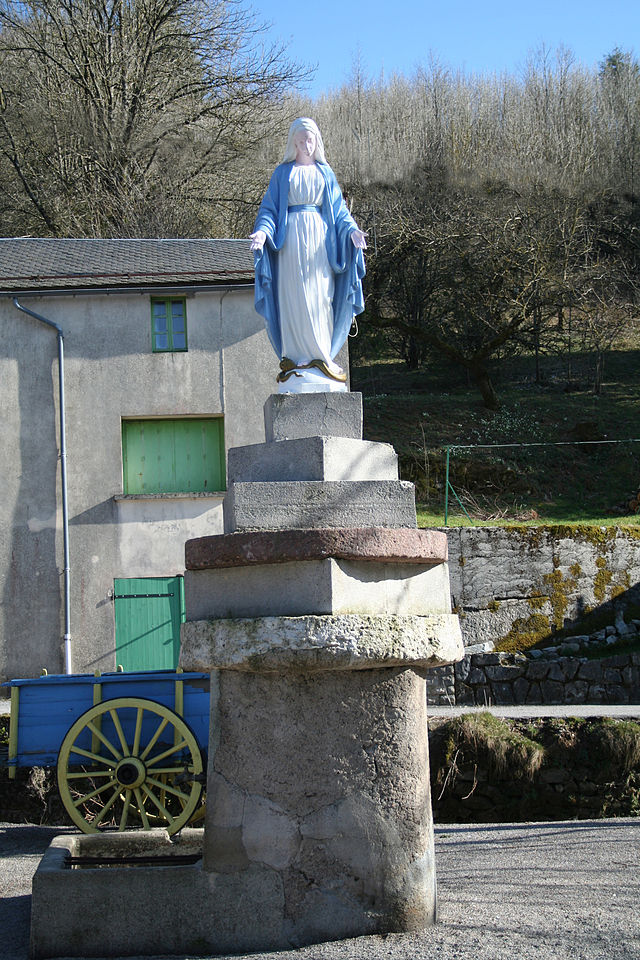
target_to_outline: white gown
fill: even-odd
[[[334,277],[328,260],[325,243],[327,228],[320,211],[325,184],[322,175],[315,164],[293,166],[289,182],[288,205],[311,204],[317,206],[318,210],[289,211],[286,238],[278,256],[278,298],[282,343],[282,355],[298,364],[305,364],[315,359],[323,360],[331,371],[338,373],[342,370],[332,359],[330,354],[333,331],[333,313]]]

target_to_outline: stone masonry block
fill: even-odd
[[[428,565],[378,562],[369,560],[341,560],[325,559],[191,571],[185,573],[185,591],[188,621],[211,617],[301,616],[307,614],[404,614],[451,613],[447,564]]]
[[[315,481],[268,483],[235,483],[230,485],[223,505],[225,533],[247,530],[277,530],[295,528],[352,527],[380,526],[385,527],[417,527],[413,483],[389,480],[384,481],[341,481],[329,482]]]
[[[421,529],[372,527],[364,528],[328,528],[257,531],[216,535],[189,540],[185,545],[185,563],[187,571],[322,559],[329,557],[340,559],[429,565],[446,562],[448,557],[446,536],[438,531]]]
[[[358,393],[313,393],[309,394],[273,394],[267,400],[264,407],[265,433],[267,442],[315,436],[323,436],[346,437],[356,439],[362,439],[362,395]]]
[[[392,446],[388,444],[337,437],[314,436],[303,438],[231,448],[228,454],[228,482],[287,481],[398,480],[397,456]]]
[[[385,669],[391,667],[435,667],[454,662],[462,657],[462,643],[458,617],[452,614],[434,614],[426,616],[369,616],[359,615],[241,618],[188,621],[182,625],[180,665],[186,669],[299,674]]]

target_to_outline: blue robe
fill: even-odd
[[[358,228],[345,203],[334,173],[327,163],[316,163],[325,181],[321,214],[327,226],[326,246],[329,263],[334,275],[333,315],[334,322],[330,357],[335,358],[348,336],[354,316],[365,310],[361,282],[365,272],[363,251],[355,248],[350,238],[351,233]],[[289,180],[293,162],[286,162],[275,169],[258,213],[254,229],[264,231],[267,237],[262,251],[254,251],[255,269],[255,308],[264,319],[270,341],[278,357],[282,359],[282,341],[278,309],[278,252],[284,244],[287,232]]]

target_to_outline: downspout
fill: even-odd
[[[67,675],[72,674],[71,659],[71,628],[70,605],[70,566],[68,508],[66,454],[66,432],[65,409],[64,376],[64,340],[62,328],[56,323],[36,313],[19,303],[15,296],[12,301],[17,309],[53,328],[57,331],[58,356],[58,362],[60,430],[60,450],[63,524],[64,562],[64,596],[65,618],[64,651],[64,670]]]

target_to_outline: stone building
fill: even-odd
[[[253,306],[253,263],[246,240],[70,240],[0,239],[0,375],[2,410],[0,421],[1,478],[0,521],[0,678],[64,672],[65,664],[75,672],[172,667],[177,662],[180,622],[183,617],[184,541],[190,538],[221,532],[227,448],[259,441],[263,438],[263,403],[273,390],[276,363],[262,323]],[[65,577],[59,386],[58,332],[44,320],[59,326],[63,338],[70,573]],[[19,310],[16,301],[41,319]]]

